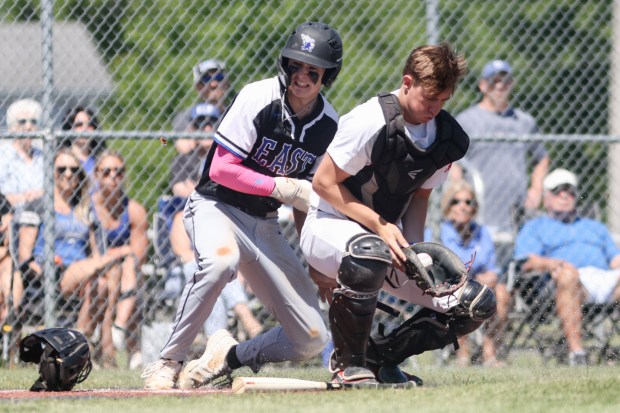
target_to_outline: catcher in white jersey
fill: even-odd
[[[300,261],[280,231],[276,212],[282,203],[293,205],[297,227],[301,228],[309,205],[310,183],[317,161],[323,156],[337,129],[338,114],[320,93],[322,85],[331,86],[342,67],[342,40],[334,29],[322,23],[309,22],[298,26],[289,36],[278,60],[279,76],[246,85],[225,112],[214,138],[200,182],[188,200],[184,212],[184,224],[194,246],[198,269],[183,291],[171,336],[161,353],[161,359],[144,369],[145,387],[150,389],[191,388],[203,386],[241,366],[250,366],[256,373],[263,363],[305,360],[318,354],[327,342],[328,333],[320,311],[315,287]],[[192,343],[225,285],[233,278],[239,269],[244,274],[253,292],[280,322],[279,326],[244,343],[237,343],[227,331],[221,329],[209,337],[204,355],[182,366]]]
[[[360,105],[341,118],[337,132],[314,176],[313,188],[319,196],[314,195],[301,237],[302,250],[309,264],[325,275],[336,279],[338,286],[334,291],[329,316],[334,347],[331,362],[335,382],[374,386],[379,382],[406,382],[412,378],[400,371],[397,365],[409,356],[456,342],[456,336],[472,331],[495,312],[495,300],[492,292],[474,281],[465,282],[467,270],[450,251],[438,244],[422,243],[429,196],[432,190],[446,180],[451,163],[463,157],[469,147],[469,138],[450,114],[441,109],[452,95],[465,70],[465,61],[445,43],[437,46],[424,46],[414,49],[407,58],[400,88],[392,93],[381,94]],[[382,288],[394,296],[425,308],[389,336],[369,337],[379,292]],[[423,290],[417,285],[419,273],[408,272],[411,252],[429,254],[433,262],[429,270],[447,288],[436,294],[434,289]],[[387,272],[392,265],[399,270]]]

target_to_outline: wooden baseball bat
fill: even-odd
[[[232,387],[232,391],[235,395],[247,392],[271,392],[278,391],[282,392],[293,391],[316,391],[339,390],[366,389],[412,389],[422,385],[411,381],[403,383],[385,383],[363,384],[348,383],[344,384],[287,378],[263,377],[237,377],[233,379]]]
[[[341,384],[325,382],[304,380],[289,378],[261,377],[237,377],[233,379],[232,388],[232,393],[237,394],[248,392],[290,391],[310,391],[333,390],[340,390],[344,388]]]

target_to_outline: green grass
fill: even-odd
[[[181,411],[262,413],[267,412],[375,413],[382,412],[445,412],[452,411],[460,413],[477,412],[556,412],[560,413],[581,412],[620,412],[620,369],[614,366],[593,366],[577,369],[553,365],[544,366],[533,360],[517,360],[509,367],[500,369],[438,367],[427,357],[419,361],[420,367],[414,371],[426,381],[423,388],[408,390],[375,390],[336,392],[248,394],[213,394],[196,396],[162,395],[121,399],[94,398],[69,400],[57,398],[33,401],[0,401],[0,412],[112,412],[174,412]],[[141,388],[140,372],[121,370],[93,371],[90,377],[75,389],[128,388]],[[28,389],[36,377],[36,367],[0,370],[0,389]],[[321,368],[303,368],[281,369],[270,367],[261,374],[270,376],[293,377],[314,380],[328,380],[329,374]],[[248,369],[238,370],[238,375],[251,375]]]

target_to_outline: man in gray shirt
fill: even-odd
[[[469,150],[462,163],[453,169],[453,179],[478,176],[482,185],[482,202],[480,219],[490,230],[496,240],[506,233],[512,236],[519,228],[514,228],[515,218],[515,211],[534,210],[540,205],[542,196],[542,182],[548,171],[549,157],[542,143],[532,142],[483,142],[472,139]],[[536,122],[531,115],[510,105],[510,97],[514,86],[513,71],[508,62],[501,60],[494,60],[483,68],[479,86],[483,96],[480,102],[457,115],[456,119],[469,136],[488,136],[508,134],[529,134],[538,133]],[[528,181],[528,166],[532,164],[532,171]]]

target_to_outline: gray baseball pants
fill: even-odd
[[[281,234],[276,211],[265,218],[258,218],[247,214],[232,206],[194,192],[189,198],[184,210],[184,222],[186,230],[194,246],[198,264],[198,270],[186,285],[181,296],[171,335],[161,354],[162,358],[184,361],[193,341],[205,322],[223,288],[239,270],[243,273],[254,294],[277,319],[280,325],[248,341],[238,344],[236,353],[240,362],[257,372],[264,363],[273,362],[306,360],[321,352],[328,339],[327,329],[322,317],[314,284],[285,237]]]

